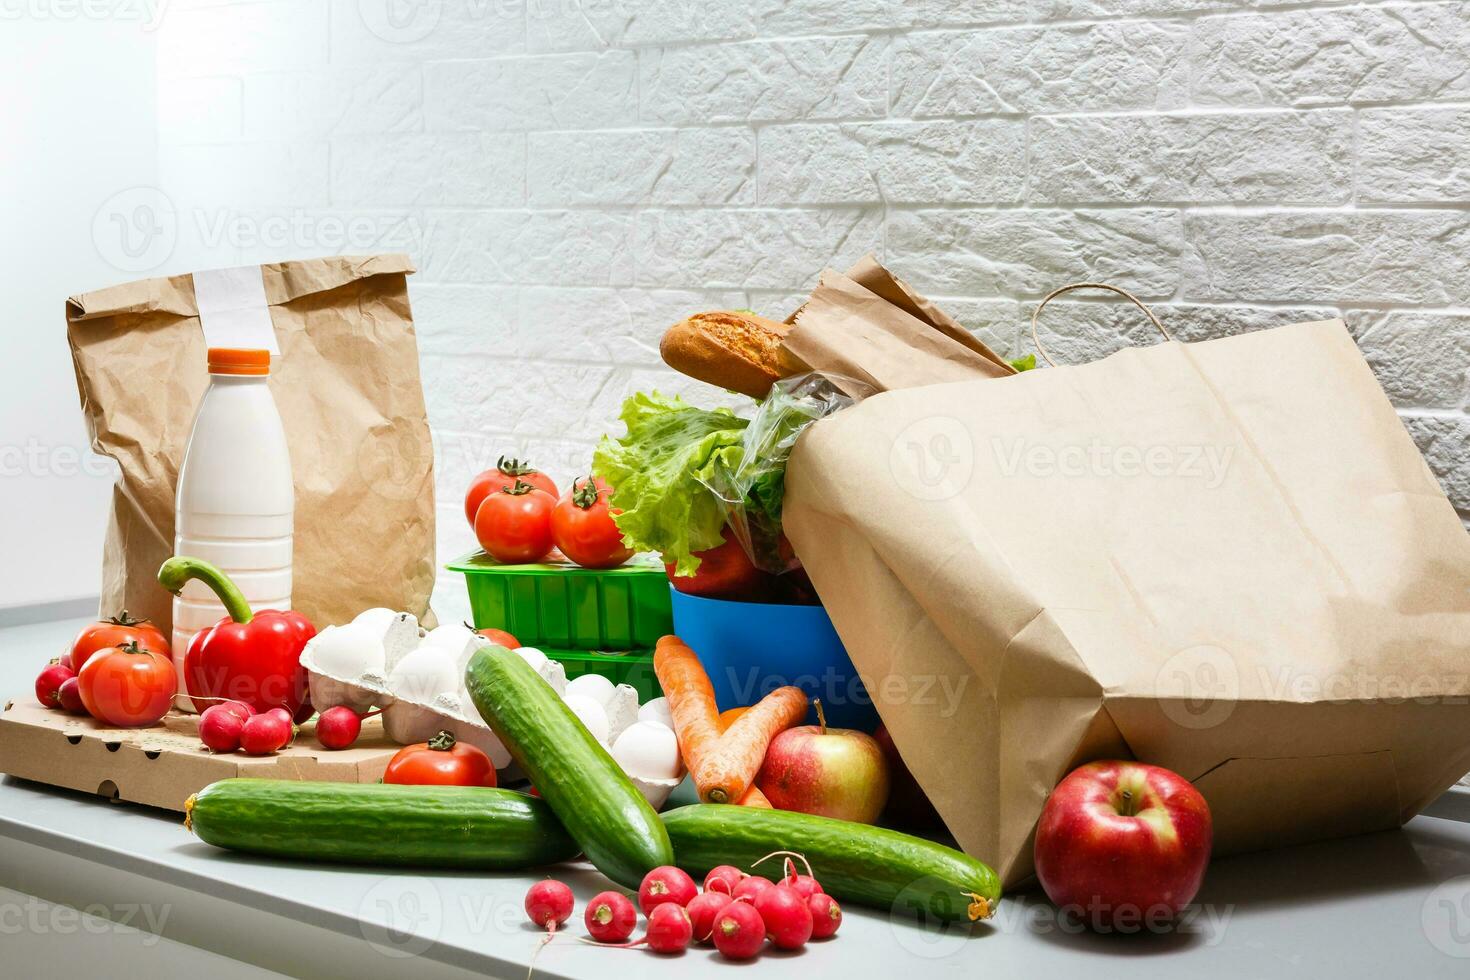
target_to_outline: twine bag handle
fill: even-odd
[[[1038,334],[1038,322],[1041,312],[1051,300],[1070,291],[1089,288],[1107,290],[1126,298],[1143,311],[1167,341],[1172,341],[1172,337],[1151,309],[1127,290],[1111,284],[1095,282],[1079,282],[1062,286],[1052,291],[1042,299],[1036,308],[1031,319],[1031,330],[1034,344],[1037,350],[1049,365],[1056,366],[1041,344]]]

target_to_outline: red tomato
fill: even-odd
[[[79,632],[63,662],[75,672],[79,673],[89,657],[98,650],[117,647],[130,641],[136,642],[140,648],[157,652],[169,656],[171,647],[161,631],[147,619],[132,619],[125,610],[117,616],[89,624]]]
[[[612,490],[591,480],[579,482],[574,480],[572,491],[560,499],[551,517],[552,534],[557,548],[572,561],[587,568],[610,568],[625,563],[634,552],[622,544],[622,536],[613,519],[614,512],[607,503]]]
[[[474,746],[458,742],[450,732],[443,731],[427,742],[404,746],[388,763],[382,781],[389,784],[420,785],[475,786],[495,787],[497,783],[495,768],[486,753]]]
[[[173,662],[167,654],[145,648],[134,642],[98,652],[88,658],[78,677],[79,694],[86,711],[99,720],[117,727],[143,727],[155,724],[167,713],[177,692],[177,676]]]
[[[518,479],[546,492],[554,499],[560,495],[555,483],[545,473],[531,468],[528,462],[503,456],[498,460],[497,467],[482,472],[473,479],[465,497],[465,516],[473,528],[479,505],[492,493],[515,485]]]
[[[475,631],[489,639],[498,646],[513,650],[522,646],[519,640],[509,632],[493,628],[486,628]]]
[[[552,496],[519,480],[514,486],[494,492],[485,499],[477,512],[474,524],[476,536],[482,548],[498,561],[511,564],[533,563],[543,560],[553,548],[551,517],[557,503]]]

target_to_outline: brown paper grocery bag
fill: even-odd
[[[783,523],[901,753],[964,849],[995,864],[1011,885],[1031,876],[1032,830],[1049,791],[1076,764],[1099,757],[1132,757],[1173,769],[1195,782],[1214,809],[1217,854],[1396,827],[1470,770],[1470,540],[1342,323],[1333,319],[1204,342],[1128,349],[1091,364],[886,391],[811,426],[790,456]],[[870,307],[899,332],[904,321]],[[844,357],[863,361],[860,338]]]
[[[175,485],[197,405],[207,384],[205,323],[228,341],[236,315],[228,309],[201,320],[195,278],[235,277],[263,290],[277,353],[269,383],[287,433],[295,486],[293,605],[319,626],[343,622],[373,605],[425,614],[434,578],[434,521],[432,455],[406,283],[412,267],[406,255],[378,255],[267,264],[255,267],[134,282],[72,297],[67,302],[68,335],[93,451],[113,457],[120,466],[104,551],[101,611],[109,616],[124,608],[169,629],[172,598],[155,581],[158,566],[173,552]]]

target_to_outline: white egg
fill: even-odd
[[[647,779],[673,779],[679,775],[680,759],[676,737],[671,729],[657,722],[641,721],[628,727],[615,742],[611,751],[612,756],[629,775]]]
[[[381,637],[387,631],[389,624],[399,615],[394,610],[383,607],[375,607],[363,611],[352,620],[352,624],[365,627]]]
[[[539,672],[549,659],[543,652],[536,648],[532,647],[519,647],[514,652],[521,656],[533,669]]]
[[[639,721],[653,722],[672,729],[673,722],[668,702],[665,697],[659,697],[650,700],[642,705],[637,713]]]
[[[587,696],[568,693],[563,701],[583,723],[594,738],[601,742],[606,743],[609,733],[608,719],[604,707],[597,701]]]
[[[439,694],[452,694],[460,688],[461,680],[453,653],[442,648],[425,644],[406,655],[395,667],[388,677],[387,688],[396,697],[420,704],[430,704]]]
[[[573,678],[568,682],[565,694],[587,696],[597,701],[606,708],[616,691],[615,685],[607,678],[601,674],[588,673]]]
[[[448,650],[457,655],[461,653],[476,634],[462,624],[456,623],[445,623],[428,632],[421,642],[425,645],[433,646]]]
[[[371,670],[381,675],[384,669],[385,656],[382,635],[368,626],[354,622],[343,626],[328,627],[312,638],[310,658],[318,671],[341,680],[355,680]]]

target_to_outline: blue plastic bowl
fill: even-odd
[[[670,587],[675,633],[695,651],[708,674],[720,709],[752,705],[775,688],[790,684],[801,688],[811,697],[821,699],[828,726],[873,732],[881,721],[826,612],[821,606],[738,602],[686,595]],[[809,713],[810,723],[816,723],[815,710]]]

